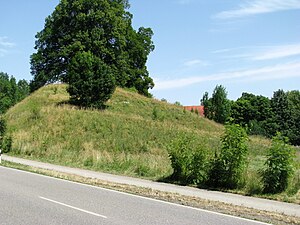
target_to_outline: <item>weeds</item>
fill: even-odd
[[[185,134],[179,134],[176,139],[172,141],[168,148],[169,155],[173,171],[171,178],[180,182],[184,184],[200,184],[206,181],[207,169],[207,150],[202,146],[195,144],[195,136],[189,136]]]

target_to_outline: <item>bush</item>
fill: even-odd
[[[200,184],[206,181],[207,175],[207,157],[206,150],[199,146],[195,146],[195,136],[188,136],[185,134],[181,134],[174,140],[172,142],[168,147],[169,156],[171,161],[171,165],[173,169],[173,173],[171,176],[172,179],[178,181],[183,184]]]
[[[4,135],[6,130],[6,122],[3,117],[0,117],[0,139],[3,138]]]
[[[248,152],[246,142],[248,138],[246,132],[243,128],[238,125],[234,124],[235,125],[227,125],[224,136],[222,138],[222,146],[221,153],[218,155],[216,152],[214,159],[211,161],[207,184],[212,187],[217,188],[237,188],[242,182],[242,176],[246,166],[246,158]]]
[[[1,116],[0,121],[0,148],[4,154],[5,153],[6,153],[10,151],[12,146],[12,138],[10,136],[6,136],[6,121]]]
[[[12,145],[12,138],[9,136],[5,136],[2,141],[1,146],[1,150],[4,152],[2,153],[7,153],[11,151]]]
[[[282,192],[287,189],[290,179],[293,175],[294,171],[293,160],[295,157],[295,152],[291,146],[287,144],[288,142],[288,138],[282,136],[281,133],[277,133],[277,135],[273,138],[271,147],[269,150],[268,157],[265,163],[266,169],[262,171],[262,178],[264,186],[263,190],[265,194],[266,193],[278,193]]]

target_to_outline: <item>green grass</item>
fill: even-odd
[[[67,104],[69,97],[66,91],[66,85],[49,85],[38,90],[9,110],[5,116],[7,120],[9,131],[13,138],[13,148],[9,154],[27,158],[63,165],[132,176],[144,177],[148,179],[162,179],[172,174],[171,164],[168,156],[167,147],[181,132],[189,135],[193,135],[197,138],[195,145],[202,145],[213,156],[215,151],[220,145],[220,139],[224,130],[223,126],[185,110],[181,107],[170,104],[153,99],[144,97],[136,93],[117,88],[114,94],[107,104],[107,110],[101,110],[83,109]],[[254,194],[259,185],[256,171],[263,167],[266,151],[270,144],[269,140],[259,137],[251,137],[249,144],[249,164],[246,179],[246,185],[242,192],[250,194]],[[299,169],[300,156],[298,153],[298,171]],[[299,192],[296,198],[300,199]]]
[[[67,104],[68,96],[65,85],[50,85],[37,91],[8,111],[6,115],[9,131],[13,137],[13,147],[12,154],[75,167],[84,167],[91,169],[135,176],[142,176],[155,179],[167,176],[172,172],[166,148],[166,144],[176,137],[178,132],[193,133],[197,134],[199,143],[207,143],[212,148],[218,144],[218,138],[223,130],[222,126],[183,110],[183,108],[153,99],[147,98],[132,92],[118,89],[108,103],[108,107],[105,111],[80,109]]]

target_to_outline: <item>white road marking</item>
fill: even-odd
[[[39,198],[47,201],[61,205],[67,207],[80,211],[85,213],[99,217],[105,218],[105,219],[108,217],[92,212],[82,209],[76,207],[60,202],[53,200],[40,196],[39,197]]]

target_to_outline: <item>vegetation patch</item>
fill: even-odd
[[[7,112],[5,116],[7,124],[7,135],[12,137],[12,148],[9,154],[36,160],[74,167],[157,180],[164,180],[170,182],[207,187],[206,183],[210,162],[215,158],[215,154],[221,157],[225,152],[224,147],[225,139],[229,141],[234,139],[224,138],[224,126],[185,110],[180,106],[175,105],[142,96],[132,91],[117,88],[109,101],[106,110],[84,109],[68,104],[69,95],[66,90],[67,85],[59,84],[45,86],[32,94]],[[275,195],[262,193],[263,183],[259,171],[265,169],[268,151],[271,146],[271,141],[259,136],[251,136],[246,143],[247,150],[241,157],[248,162],[240,165],[243,170],[235,170],[241,176],[235,189],[226,189],[217,187],[221,190],[282,200],[291,202],[300,203],[299,183],[300,153],[296,149],[296,157],[294,161],[295,174],[289,179],[289,186],[284,192]],[[228,147],[234,156],[239,156],[235,151],[240,150],[229,143]],[[186,167],[181,171],[180,166]]]

